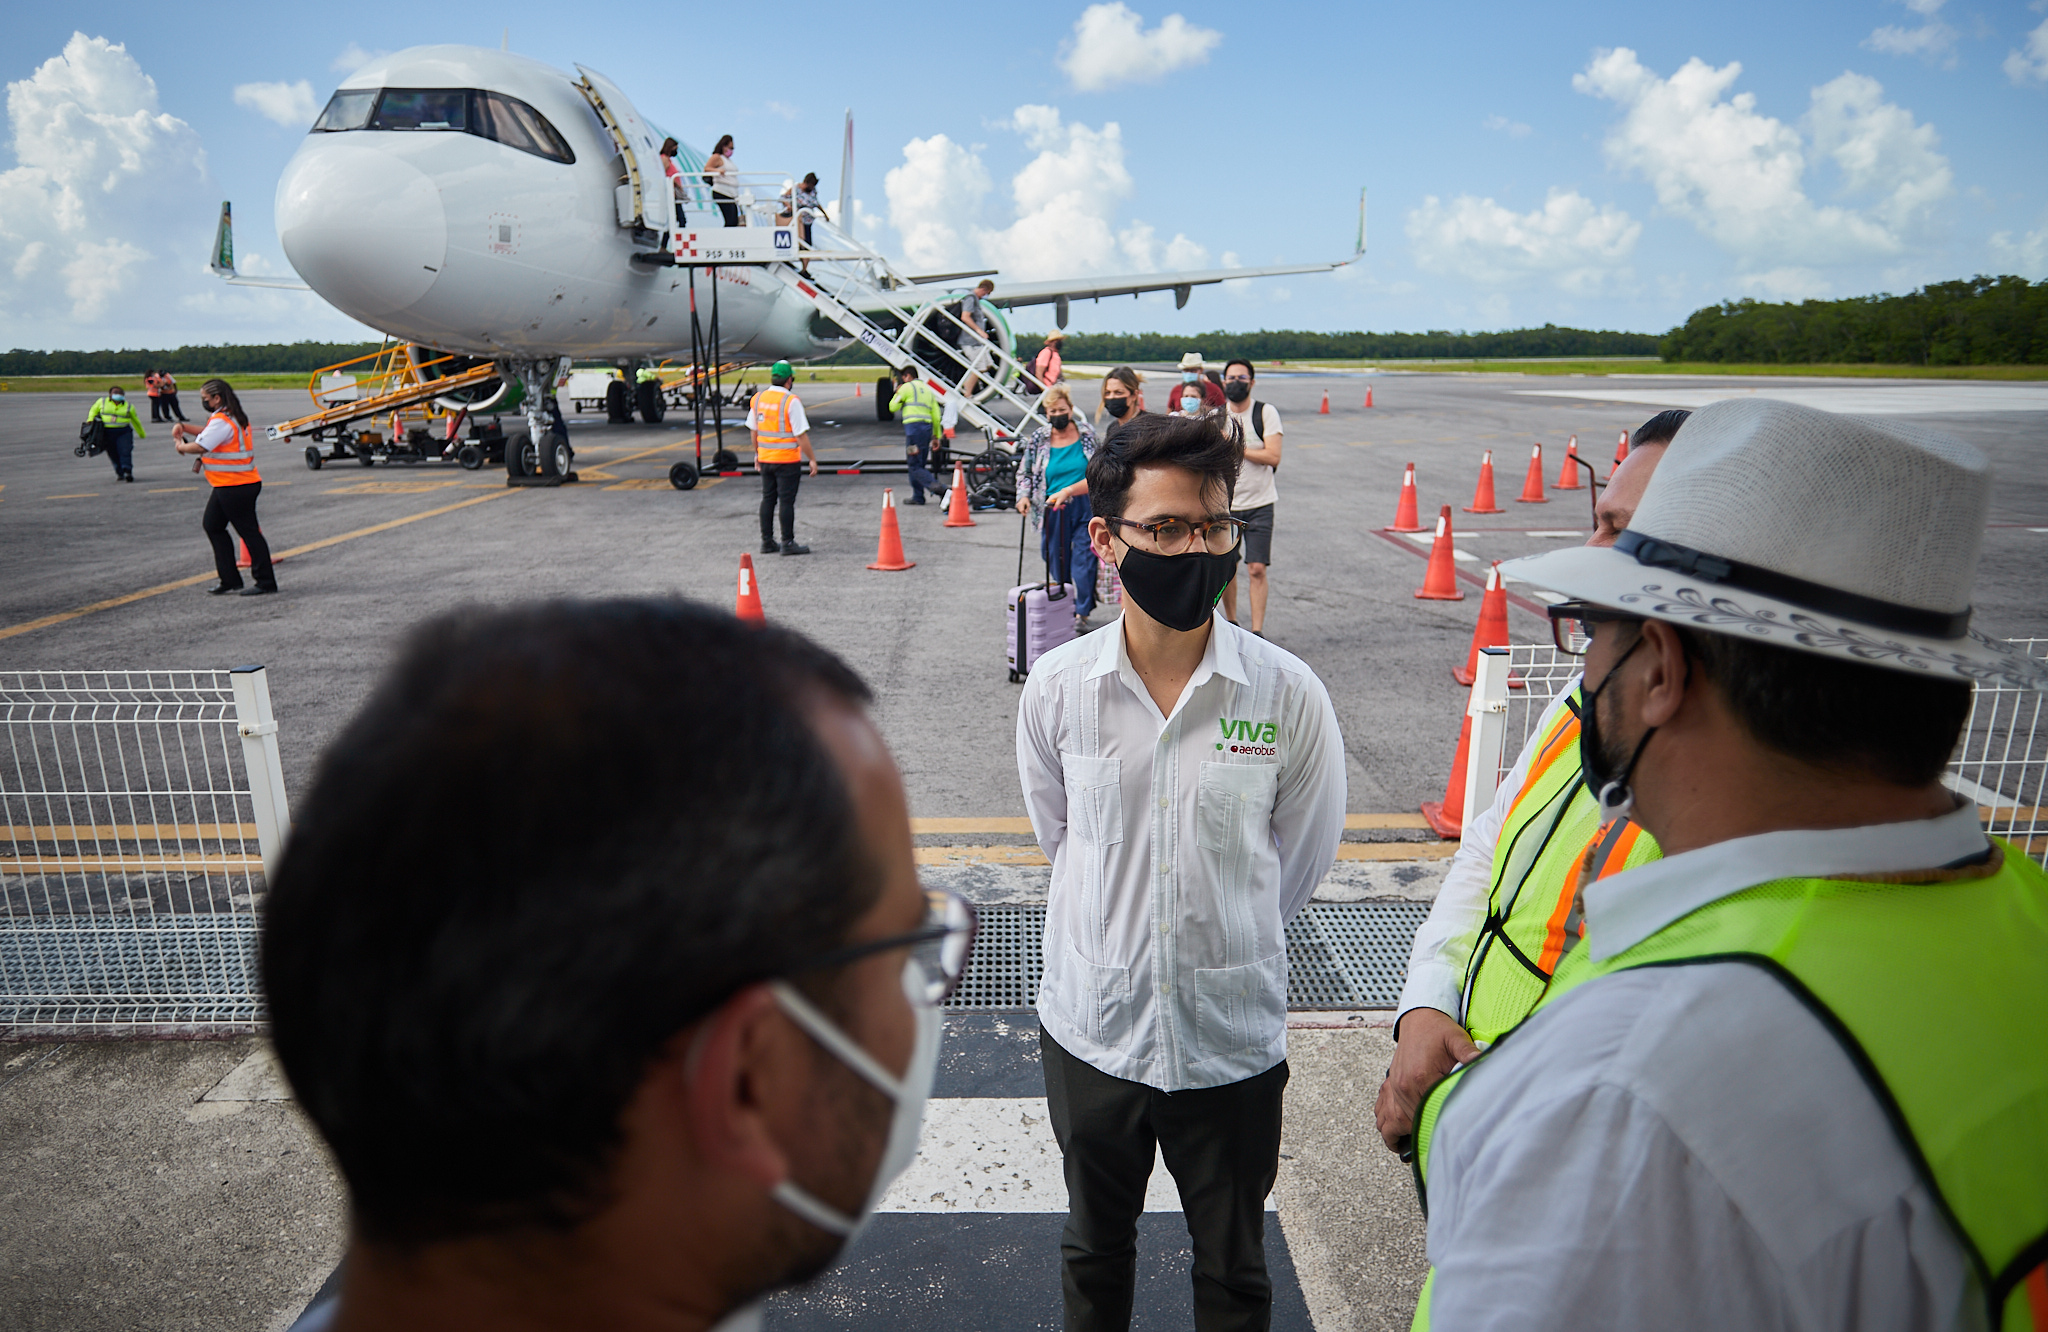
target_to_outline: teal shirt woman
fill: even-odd
[[[1041,523],[1041,554],[1058,581],[1072,581],[1076,590],[1075,610],[1077,621],[1084,622],[1095,606],[1097,566],[1087,533],[1093,510],[1087,494],[1086,467],[1099,445],[1090,425],[1075,414],[1070,393],[1063,383],[1048,388],[1041,404],[1049,423],[1032,434],[1022,446],[1017,469],[1017,510]]]
[[[118,384],[109,388],[108,393],[94,403],[88,413],[87,420],[100,422],[106,429],[106,453],[119,482],[133,482],[132,457],[134,439],[147,436],[142,421],[134,406],[126,400],[124,391]]]

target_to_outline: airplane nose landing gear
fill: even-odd
[[[524,392],[523,406],[527,425],[526,439],[509,443],[504,453],[508,486],[558,486],[573,479],[573,451],[564,435],[553,430],[545,402],[557,369],[556,360],[539,361],[518,360],[501,363],[503,373],[518,380]]]

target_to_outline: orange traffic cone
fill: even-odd
[[[1508,647],[1509,641],[1506,592],[1499,573],[1499,565],[1496,560],[1490,570],[1482,601],[1478,623],[1464,666],[1452,669],[1453,678],[1461,685],[1470,686],[1475,681],[1478,653],[1484,647]],[[1521,678],[1511,674],[1508,683],[1510,688],[1524,688]]]
[[[856,398],[860,398],[862,395],[862,385],[856,382]]]
[[[1321,403],[1319,410],[1319,414],[1330,414],[1329,395],[1327,389],[1323,393]]]
[[[955,476],[951,485],[948,514],[942,526],[950,528],[979,525],[970,516],[967,490],[964,480],[964,466],[956,461]],[[891,516],[888,520],[893,526],[894,520]]]
[[[1585,484],[1580,480],[1579,473],[1580,462],[1576,454],[1576,434],[1569,437],[1566,453],[1555,488],[1562,490],[1573,490],[1585,488]]]
[[[1418,599],[1465,600],[1465,594],[1458,588],[1455,575],[1453,538],[1451,528],[1451,507],[1445,504],[1441,509],[1423,586],[1413,594]]]
[[[1617,466],[1626,459],[1630,450],[1630,433],[1623,429],[1620,433],[1614,460]]]
[[[1544,503],[1548,502],[1544,492],[1544,482],[1542,468],[1541,443],[1533,445],[1531,460],[1525,480],[1524,490],[1518,498],[1519,503]]]
[[[1415,466],[1411,461],[1406,466],[1394,524],[1386,530],[1397,532],[1418,532],[1423,530],[1419,522],[1418,497],[1415,476]]]
[[[757,579],[750,553],[742,552],[740,561],[735,612],[736,616],[744,621],[765,622],[765,615],[758,589]]]
[[[1496,514],[1506,512],[1496,504],[1493,462],[1491,449],[1484,453],[1473,502],[1464,510],[1469,513],[1486,514]]]
[[[1443,798],[1440,802],[1422,802],[1420,811],[1428,824],[1443,839],[1461,839],[1464,814],[1465,781],[1470,739],[1471,718],[1468,713],[1461,728],[1452,767]]]
[[[247,569],[252,567],[252,559],[245,542],[238,538],[238,553],[236,563],[237,569]]]
[[[1369,384],[1366,390],[1364,402],[1364,408],[1369,409],[1374,407],[1373,387]]]
[[[866,567],[871,570],[900,571],[914,567],[914,563],[905,560],[894,497],[892,488],[885,488],[883,494],[881,523],[876,561]]]

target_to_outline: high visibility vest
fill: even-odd
[[[1992,839],[2002,865],[1982,877],[1912,884],[1793,878],[1758,885],[1711,902],[1624,952],[1596,964],[1584,947],[1567,953],[1538,1009],[1585,982],[1640,967],[1735,963],[1753,965],[1786,987],[1836,1039],[1884,1111],[1912,1165],[1965,1249],[1986,1303],[1989,1326],[2010,1332],[2048,1332],[2048,1061],[2039,1056],[2040,1035],[2048,1022],[2048,874],[2003,839]],[[1427,1095],[1418,1118],[1414,1166],[1426,1213],[1427,1152],[1440,1111],[1462,1082],[1465,1066]],[[1413,1326],[1428,1327],[1428,1283]]]
[[[260,482],[254,458],[252,428],[239,425],[226,412],[215,412],[208,422],[222,422],[230,429],[232,437],[199,456],[207,479],[215,487],[233,486]]]
[[[791,431],[792,414],[790,405],[797,397],[787,389],[771,386],[759,391],[753,400],[756,415],[755,440],[757,463],[791,463],[799,461],[800,455],[796,444],[801,434]]]
[[[920,380],[912,380],[899,389],[890,402],[891,411],[899,413],[906,427],[921,420],[928,421],[935,434],[941,429],[943,414],[942,404],[937,394]]]
[[[1659,858],[1655,839],[1628,823],[1602,848],[1598,804],[1584,784],[1580,755],[1579,693],[1576,689],[1549,728],[1537,738],[1522,788],[1516,794],[1496,842],[1487,914],[1468,961],[1463,992],[1463,1022],[1476,1042],[1489,1043],[1517,1024],[1536,1006],[1579,927],[1575,906],[1582,873],[1597,878]],[[1597,862],[1588,868],[1587,857],[1597,852]]]

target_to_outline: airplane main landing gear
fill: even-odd
[[[878,422],[887,423],[894,419],[889,404],[895,393],[896,385],[892,376],[884,375],[876,379],[876,409]]]

